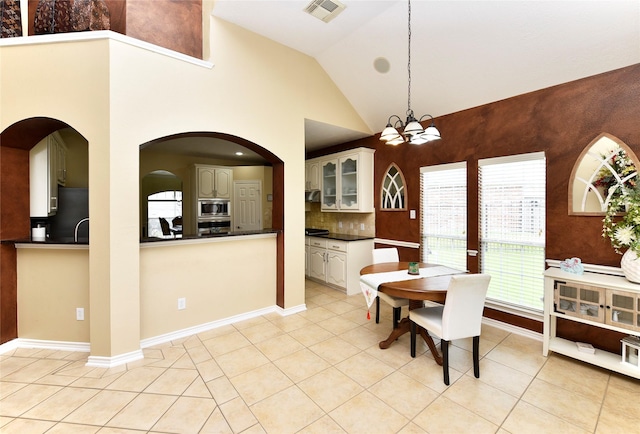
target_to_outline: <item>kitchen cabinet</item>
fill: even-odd
[[[232,169],[224,167],[203,165],[194,165],[194,171],[195,185],[197,190],[196,195],[196,199],[205,198],[231,198],[231,194],[233,174]]]
[[[371,263],[371,254],[373,247],[373,239],[365,239],[354,241],[347,241],[329,238],[317,237],[309,237],[308,252],[308,271],[307,275],[310,279],[318,281],[340,290],[349,295],[357,294],[361,292],[359,281],[359,270]]]
[[[574,358],[614,371],[640,379],[640,368],[621,362],[622,356],[598,349],[593,354],[579,350],[576,343],[556,336],[557,318],[578,322],[635,336],[640,336],[640,285],[630,282],[622,276],[609,274],[605,271],[587,271],[580,275],[569,273],[552,266],[545,271],[543,354],[546,357],[550,351]]]
[[[305,166],[305,191],[311,191],[320,189],[320,159],[312,159],[306,161]]]
[[[58,186],[66,184],[66,154],[67,150],[65,145],[58,133],[54,133],[44,138],[30,150],[29,159],[30,203],[30,217],[47,217],[56,214],[58,207]]]
[[[66,181],[67,169],[66,165],[67,149],[65,145],[62,141],[57,139],[57,134],[52,134],[51,139],[53,142],[53,147],[55,150],[55,159],[56,157],[55,165],[56,169],[55,170],[57,177],[57,183],[62,186],[66,186]]]
[[[309,237],[305,237],[305,276],[309,276],[309,248],[310,250],[309,241],[310,243]]]
[[[321,198],[321,211],[358,212],[374,212],[373,188],[374,180],[373,181],[374,150],[366,148],[358,148],[358,149],[335,154],[328,156],[320,162]]]

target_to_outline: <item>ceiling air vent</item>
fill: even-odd
[[[344,10],[346,6],[336,0],[313,0],[305,7],[304,11],[317,18],[325,22],[329,22],[333,19]]]

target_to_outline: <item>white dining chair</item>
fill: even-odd
[[[485,300],[491,276],[487,274],[461,274],[452,276],[447,292],[444,306],[425,307],[409,311],[409,318],[411,322],[411,356],[415,358],[416,348],[416,339],[417,325],[441,338],[441,347],[443,362],[443,375],[445,384],[449,386],[448,347],[451,340],[473,337],[473,361],[475,378],[479,378],[479,339],[481,331],[481,323]]]
[[[399,322],[401,317],[401,307],[409,305],[409,300],[388,295],[379,291],[376,300],[376,323],[379,323],[380,305],[380,301],[381,299],[393,308],[393,329],[397,328]],[[372,258],[373,264],[389,262],[399,262],[399,256],[397,248],[379,248],[377,249],[373,249],[372,254]]]

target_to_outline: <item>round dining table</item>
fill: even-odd
[[[423,307],[425,301],[444,303],[448,286],[453,274],[429,277],[425,277],[408,280],[381,283],[376,290],[395,297],[409,299],[409,310]],[[408,270],[409,262],[390,262],[370,265],[361,269],[360,275]],[[379,342],[380,349],[386,349],[403,334],[410,332],[411,322],[408,317],[402,318],[386,340]],[[417,331],[422,337],[428,346],[437,364],[442,365],[442,357],[437,350],[432,338],[423,327],[418,327]],[[418,263],[420,268],[425,268],[438,266],[434,264]]]

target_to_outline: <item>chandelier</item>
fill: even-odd
[[[397,145],[406,142],[411,144],[420,145],[430,141],[437,140],[441,138],[440,132],[436,127],[432,116],[428,114],[424,115],[417,120],[411,107],[411,1],[408,0],[408,63],[407,67],[408,71],[408,92],[406,118],[405,122],[397,115],[391,115],[388,120],[386,127],[381,133],[380,140],[385,142],[389,145]],[[424,130],[420,122],[426,117],[431,118],[431,124]],[[398,131],[404,127],[402,134]]]

